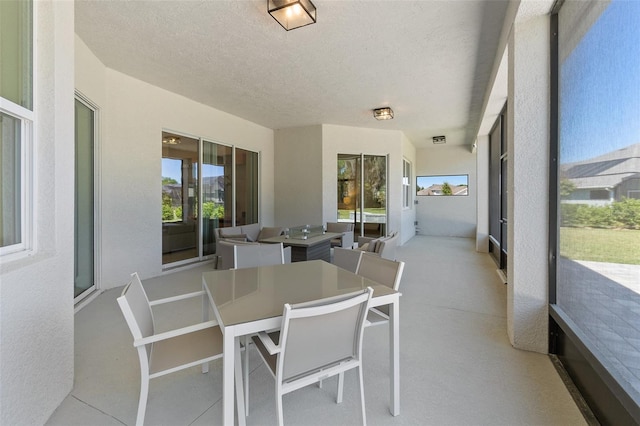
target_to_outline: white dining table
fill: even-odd
[[[284,303],[293,304],[320,299],[372,287],[374,291],[371,301],[371,306],[389,305],[390,395],[390,412],[394,417],[400,414],[399,378],[399,299],[400,293],[388,287],[321,260],[289,264],[230,270],[215,270],[203,273],[202,281],[207,297],[203,297],[203,320],[208,320],[209,308],[212,308],[223,334],[223,425],[234,425],[234,404],[238,409],[238,425],[246,424],[240,349],[240,337],[264,331],[276,329],[281,326]]]

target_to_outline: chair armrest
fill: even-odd
[[[357,240],[360,247],[361,246],[374,240],[378,238],[360,236],[359,235]]]
[[[142,346],[159,341],[165,340],[182,335],[191,333],[205,329],[218,326],[218,322],[214,320],[204,322],[185,327],[180,328],[157,334],[143,338],[134,340],[134,347]]]
[[[281,347],[275,344],[273,341],[266,332],[262,331],[258,333],[258,337],[264,345],[267,351],[272,355],[281,352]]]
[[[190,298],[204,295],[205,293],[203,290],[195,292],[180,295],[166,298],[154,300],[149,302],[149,305],[152,306],[163,304],[186,299]]]
[[[345,231],[343,234],[341,241],[341,247],[350,249],[353,247],[354,241],[354,232],[352,231]]]

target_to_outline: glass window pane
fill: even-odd
[[[559,256],[557,263],[557,305],[575,324],[586,339],[585,343],[634,400],[640,403],[640,231],[640,201],[629,195],[640,190],[640,50],[640,2],[614,0],[610,2],[565,2],[559,14],[559,87],[560,93],[559,142],[560,160],[558,189],[560,196]]]
[[[22,168],[21,163],[21,141],[20,120],[0,112],[0,220],[0,248],[22,243],[22,234],[21,230],[22,222],[21,183]]]
[[[75,243],[75,268],[74,297],[78,296],[94,285],[94,111],[76,99],[75,104]]]
[[[363,209],[363,223],[365,236],[386,236],[386,156],[375,156],[365,155],[363,165],[364,172],[363,189],[363,198],[364,202]]]
[[[198,154],[199,140],[188,137],[173,135],[163,131],[162,138],[162,244],[163,264],[181,261],[198,257],[198,219],[197,215],[198,195]]]
[[[232,213],[232,147],[221,145],[204,141],[203,146],[202,190],[203,212],[203,255],[215,254],[215,244],[214,229],[232,225],[231,217]]]
[[[236,149],[236,225],[256,223],[259,221],[258,214],[258,153],[240,149]]]
[[[19,0],[1,0],[0,5],[0,50],[1,54],[0,67],[0,96],[28,109],[32,110],[32,2]]]

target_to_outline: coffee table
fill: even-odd
[[[340,233],[331,233],[327,232],[320,235],[310,237],[306,239],[291,238],[286,236],[280,236],[262,239],[259,243],[282,243],[284,247],[290,246],[292,251],[292,262],[306,261],[311,260],[323,260],[327,262],[331,262],[330,254],[331,244],[331,240],[343,235]]]

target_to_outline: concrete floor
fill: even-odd
[[[398,249],[397,258],[406,262],[401,287],[401,414],[393,418],[388,411],[388,347],[386,327],[371,327],[365,331],[364,370],[367,418],[369,425],[582,425],[586,423],[547,355],[515,350],[507,339],[506,308],[506,287],[499,279],[489,255],[475,252],[475,242],[470,239],[417,236]],[[139,391],[139,365],[130,334],[115,300],[122,288],[107,290],[75,315],[75,387],[48,421],[46,425],[134,425]],[[221,423],[221,362],[213,362],[209,374],[201,374],[197,367],[151,381],[146,420],[147,425],[200,425]],[[335,405],[336,381],[329,378],[322,389],[311,386],[284,396],[284,422],[293,425],[350,425],[359,423],[359,408],[356,377],[353,371],[346,374],[344,403]],[[252,350],[250,368],[250,414],[247,425],[270,425],[276,423],[273,379]],[[204,266],[143,281],[151,300],[201,289],[201,273]],[[163,330],[200,321],[201,303],[197,300],[177,302],[170,309],[160,305],[154,311],[158,329]]]

